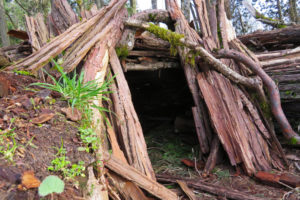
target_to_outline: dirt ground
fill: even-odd
[[[0,73],[0,77],[5,77],[8,81],[9,95],[0,98],[0,124],[1,134],[8,130],[14,133],[15,142],[17,146],[12,160],[6,159],[0,152],[0,200],[23,200],[40,199],[37,188],[25,189],[21,184],[23,174],[31,170],[37,179],[41,181],[47,176],[52,174],[62,177],[60,173],[50,172],[48,169],[63,141],[63,145],[66,150],[66,156],[72,164],[84,160],[85,166],[90,165],[94,160],[92,155],[83,151],[78,151],[78,147],[84,147],[78,135],[78,123],[68,120],[60,109],[67,107],[66,102],[60,100],[59,94],[44,89],[42,90],[35,87],[28,87],[29,84],[37,81],[30,76],[18,75],[13,73],[7,74]],[[199,163],[199,167],[198,171],[191,167],[186,166],[182,161],[184,159],[192,160],[199,157],[197,150],[197,139],[194,134],[175,132],[174,127],[172,122],[167,121],[162,123],[158,126],[154,124],[145,133],[149,154],[152,161],[155,172],[159,175],[168,175],[199,180],[227,188],[230,190],[234,189],[259,198],[268,199],[281,199],[285,196],[289,195],[287,199],[299,199],[299,194],[291,192],[292,188],[282,185],[270,186],[259,182],[240,173],[230,166],[224,155],[223,161],[217,165],[210,176],[204,179],[200,177],[201,171],[204,163]],[[44,198],[45,199],[83,199],[87,177],[76,179],[72,181],[65,180],[66,187],[62,194]],[[296,162],[300,163],[298,159],[300,156],[300,150],[287,147],[284,149],[290,157],[290,165],[287,170],[291,173],[296,175],[300,175],[294,164]],[[195,191],[196,195],[198,199],[221,199],[213,195],[199,191]],[[182,191],[174,184],[165,184],[165,186],[183,195]],[[3,145],[13,146],[13,140],[6,137]],[[185,196],[181,199],[188,199]]]
[[[41,181],[47,176],[51,174],[60,176],[59,173],[48,172],[48,168],[55,157],[58,148],[60,148],[63,140],[63,145],[66,150],[66,156],[71,163],[76,163],[79,161],[84,161],[86,165],[91,163],[93,159],[91,154],[76,150],[83,145],[78,136],[77,123],[69,121],[61,111],[61,108],[67,107],[66,102],[60,101],[59,98],[55,99],[57,95],[48,90],[39,90],[35,87],[26,87],[31,83],[37,81],[29,76],[11,74],[0,74],[0,76],[4,76],[9,82],[10,95],[0,98],[0,129],[4,131],[10,129],[14,129],[16,143],[18,146],[13,157],[13,160],[9,161],[1,155],[0,160],[0,199],[15,200],[40,199],[36,188],[22,191],[17,187],[21,182],[22,175],[27,171],[33,171],[35,176]],[[82,196],[84,188],[81,188],[86,180],[80,179],[79,184],[76,188],[73,181],[65,181],[65,191],[60,195],[54,196],[54,199],[75,199]],[[11,138],[6,138],[7,143],[13,146]],[[48,117],[52,119],[47,120]]]

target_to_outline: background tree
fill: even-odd
[[[137,5],[136,7],[137,3],[136,0],[130,0],[130,7],[132,8],[132,12],[134,15],[137,11]]]
[[[97,6],[98,9],[104,6],[105,5],[104,0],[95,0],[95,2]]]
[[[181,0],[181,8],[184,14],[185,18],[189,21],[190,21],[190,12],[191,4],[191,0]]]
[[[157,9],[157,0],[151,0],[152,5],[152,9]]]
[[[9,38],[7,34],[6,35],[7,31],[7,27],[5,13],[4,4],[3,0],[0,0],[0,32],[1,36],[2,46],[9,46],[10,44]]]

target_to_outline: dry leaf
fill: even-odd
[[[35,124],[41,124],[48,121],[52,119],[55,115],[54,113],[41,113],[43,114],[39,114],[41,115],[37,117],[32,119],[32,123]]]
[[[36,178],[33,171],[25,171],[22,176],[22,181],[20,185],[19,184],[18,189],[23,190],[25,189],[38,188],[40,184],[41,183],[39,179]]]
[[[61,111],[65,114],[67,118],[73,121],[77,121],[81,120],[82,116],[79,110],[75,108],[71,109],[73,108],[69,107],[67,108],[62,108]]]

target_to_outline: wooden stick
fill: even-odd
[[[146,176],[134,168],[124,163],[117,159],[112,155],[105,153],[105,166],[109,168],[111,170],[123,177],[133,182],[153,195],[159,198],[166,200],[176,200],[180,198],[173,192],[169,190],[165,187],[154,181],[150,179]]]
[[[204,182],[197,180],[189,180],[175,177],[158,175],[157,177],[160,182],[177,183],[178,180],[181,180],[186,182],[189,187],[213,194],[217,196],[225,197],[227,198],[239,200],[264,200],[261,198],[252,196],[244,193],[240,191],[234,190],[227,188],[222,187]]]

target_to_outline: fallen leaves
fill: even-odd
[[[21,182],[22,183],[18,185],[18,189],[21,190],[25,190],[33,188],[37,188],[39,187],[41,183],[39,179],[36,178],[33,171],[25,171],[22,175]]]
[[[82,117],[82,116],[79,110],[75,108],[71,109],[73,108],[69,107],[67,108],[62,108],[61,110],[66,116],[66,117],[72,121],[80,121]]]
[[[51,111],[48,110],[43,112],[37,117],[32,119],[31,122],[34,124],[41,124],[46,122],[52,119],[55,115],[55,113]]]

